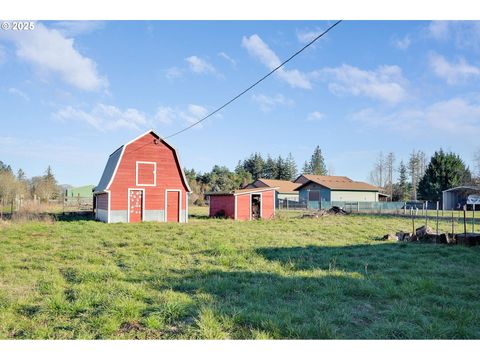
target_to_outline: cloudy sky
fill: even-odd
[[[151,128],[166,136],[187,126],[222,104],[265,74],[331,24],[327,21],[163,22],[146,22],[62,22],[37,22],[33,31],[0,30],[0,160],[25,170],[28,176],[40,175],[48,165],[52,166],[60,182],[76,185],[97,183],[109,154],[122,144]],[[300,167],[319,144],[327,163],[336,175],[345,175],[358,180],[366,180],[378,153],[393,151],[404,161],[413,149],[423,150],[429,155],[441,147],[459,153],[469,166],[472,162],[474,149],[480,142],[480,22],[345,21],[270,78],[200,126],[169,140],[178,149],[185,167],[206,171],[216,164],[234,167],[239,160],[256,151],[277,156],[292,153]]]

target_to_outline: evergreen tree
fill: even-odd
[[[407,175],[407,169],[403,161],[403,159],[400,163],[399,170],[398,168],[399,176],[398,187],[399,195],[399,199],[397,200],[403,201],[407,200],[410,188],[409,190],[409,185]]]
[[[427,167],[425,172],[418,185],[418,192],[421,198],[425,200],[440,201],[442,197],[442,191],[454,187],[467,184],[471,181],[471,172],[458,155],[451,152],[446,154],[441,148],[439,151],[434,153]]]
[[[289,175],[286,161],[280,156],[277,157],[276,163],[277,169],[278,171],[276,179],[281,180],[289,180]]]
[[[297,175],[297,166],[295,161],[291,153],[289,153],[286,159],[286,174],[287,180],[293,180]]]
[[[307,161],[305,161],[302,169],[302,173],[305,174],[311,174],[312,172],[310,165]]]
[[[254,179],[256,179],[264,177],[265,169],[265,162],[260,153],[253,153],[249,158],[244,161],[243,165],[244,169],[250,173]]]
[[[311,171],[311,174],[320,175],[327,175],[327,171],[324,159],[319,146],[317,145],[312,155],[309,166]]]
[[[277,164],[277,163],[269,154],[265,163],[265,178],[270,179],[277,179],[279,170]]]

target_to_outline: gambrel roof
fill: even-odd
[[[158,135],[155,131],[151,129],[125,144],[121,146],[110,155],[98,185],[94,188],[94,193],[100,193],[104,192],[108,190],[114,178],[119,165],[122,159],[125,150],[128,145],[147,135],[151,133],[173,151],[174,156],[177,162],[180,169],[181,176],[184,183],[189,192],[191,192],[191,190],[183,170],[181,166],[178,154],[175,148],[168,143]]]

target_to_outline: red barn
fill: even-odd
[[[252,189],[246,189],[236,190],[229,192],[219,192],[209,193],[209,217],[225,217],[237,220],[270,219],[274,217],[275,213],[275,190],[278,188],[254,188]]]
[[[176,150],[152,130],[150,130],[122,146],[110,155],[102,176],[98,185],[94,190],[94,206],[96,219],[107,223],[120,222],[158,221],[163,222],[188,222],[188,195],[191,191],[182,169]]]

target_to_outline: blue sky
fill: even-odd
[[[63,22],[37,22],[33,31],[16,32],[0,30],[0,159],[17,169],[22,167],[28,176],[40,175],[50,164],[60,183],[79,185],[98,182],[109,154],[122,144],[152,127],[163,137],[183,128],[216,108],[258,79],[332,23],[327,21],[217,21],[145,21]],[[425,151],[428,156],[441,147],[459,153],[467,164],[472,165],[474,151],[480,140],[480,22],[360,21],[345,21],[277,73],[203,124],[169,140],[178,150],[185,167],[207,172],[215,163],[233,168],[237,162],[255,151],[275,156],[293,154],[300,168],[316,146],[320,144],[327,164],[335,174],[366,181],[378,152],[395,151],[398,160],[406,160],[413,149]]]

